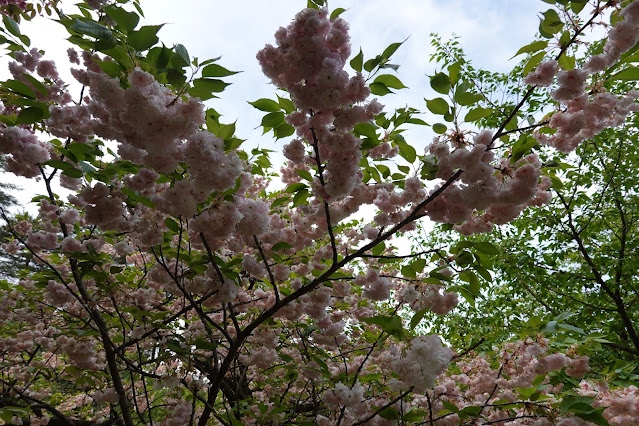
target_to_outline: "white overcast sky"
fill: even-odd
[[[350,23],[353,55],[362,47],[366,59],[373,57],[391,43],[409,38],[393,57],[393,63],[401,64],[397,76],[409,87],[379,100],[391,109],[407,105],[425,110],[424,97],[435,98],[425,75],[435,73],[434,63],[429,63],[431,32],[446,38],[457,34],[466,53],[476,66],[503,72],[515,64],[509,60],[518,49],[532,40],[537,30],[539,13],[550,6],[539,0],[329,0],[330,10],[340,7],[348,9],[342,16]],[[201,60],[222,56],[218,63],[230,69],[243,72],[227,79],[233,83],[218,99],[209,102],[223,115],[222,122],[237,122],[237,136],[247,140],[247,145],[281,150],[282,141],[276,143],[269,135],[262,137],[258,127],[263,114],[246,103],[262,97],[275,97],[275,89],[262,74],[255,58],[256,52],[266,44],[274,42],[273,35],[278,27],[288,25],[296,13],[306,5],[306,0],[232,1],[202,0],[141,0],[146,17],[144,24],[166,24],[159,33],[160,39],[168,46],[180,43],[186,46],[191,56],[196,56]],[[60,25],[36,20],[37,24],[22,23],[23,32],[31,37],[32,45],[46,51],[46,58],[62,58],[59,64],[61,74],[71,81],[70,75],[65,71],[67,43],[61,41],[69,36]],[[407,133],[408,140],[421,150],[432,136],[429,128],[419,133]],[[66,13],[75,13],[74,3],[62,1]],[[0,76],[7,77],[5,59],[0,64]],[[13,176],[3,175],[2,179],[26,185]],[[426,115],[423,119],[432,124],[434,119]],[[20,200],[30,199],[23,192]]]

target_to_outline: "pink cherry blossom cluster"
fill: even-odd
[[[563,369],[567,375],[576,378],[582,378],[589,369],[588,357],[575,354],[575,348],[569,349],[568,354],[561,353],[547,354],[549,348],[547,339],[540,338],[511,343],[507,343],[499,350],[500,362],[497,368],[493,367],[490,361],[480,356],[475,356],[469,361],[457,361],[458,373],[449,372],[440,375],[436,386],[428,394],[429,399],[424,396],[417,396],[413,402],[431,409],[434,414],[445,408],[442,401],[450,402],[460,409],[469,406],[484,406],[484,419],[497,423],[503,419],[511,419],[515,417],[524,416],[517,420],[522,424],[548,425],[553,424],[550,419],[544,416],[531,416],[527,410],[516,409],[514,414],[501,407],[496,401],[507,401],[513,403],[527,399],[519,391],[535,386],[534,382],[542,375],[543,394],[548,395],[548,409],[546,413],[550,414],[550,404],[557,402],[557,395],[563,390],[563,382],[551,386],[549,374]],[[460,423],[460,419],[456,413],[440,419],[436,424],[455,425]],[[558,421],[567,422],[558,424],[583,424],[570,422],[579,420],[570,416],[558,417]],[[558,416],[558,412],[551,415]]]
[[[226,154],[223,141],[208,132],[197,130],[203,122],[203,106],[198,100],[191,98],[185,101],[176,96],[167,88],[161,85],[149,74],[138,69],[131,71],[128,77],[129,88],[122,88],[118,79],[110,78],[99,70],[90,70],[95,67],[90,65],[89,70],[75,70],[75,76],[82,83],[89,86],[90,97],[84,105],[68,106],[52,106],[47,124],[54,135],[83,141],[91,134],[120,142],[118,152],[123,158],[148,167],[141,170],[138,175],[126,177],[124,181],[137,191],[145,191],[151,189],[157,176],[154,171],[167,172],[175,169],[179,162],[187,163],[189,176],[166,187],[157,186],[148,193],[159,210],[176,216],[191,217],[196,213],[198,204],[203,202],[214,191],[224,191],[234,186],[237,178],[243,174],[245,166],[234,151]],[[109,227],[123,215],[120,206],[126,197],[110,194],[108,203],[105,192],[101,191],[102,203],[93,195],[93,211],[110,217],[87,219],[92,223]],[[85,65],[93,63],[91,58],[85,58]]]
[[[437,377],[440,374],[447,368],[452,358],[453,354],[451,350],[443,345],[439,336],[432,334],[433,335],[420,336],[415,338],[410,342],[410,346],[403,355],[395,357],[392,361],[392,366],[393,370],[399,377],[400,382],[397,385],[406,389],[413,386],[416,393],[423,393],[434,385]]]
[[[579,386],[578,393],[583,396],[596,397],[592,407],[606,407],[603,414],[610,424],[618,426],[631,426],[636,424],[639,417],[639,390],[636,385],[614,389],[610,389],[605,382],[597,383],[582,381]]]
[[[350,194],[361,179],[361,172],[359,168],[361,140],[350,133],[357,123],[368,121],[381,111],[381,105],[374,100],[365,106],[354,105],[365,100],[370,92],[361,74],[350,77],[343,68],[350,54],[350,47],[347,23],[340,18],[329,19],[327,9],[318,10],[308,8],[299,13],[291,25],[276,32],[277,47],[268,44],[257,56],[264,72],[274,84],[288,91],[298,111],[288,115],[287,121],[296,128],[301,140],[293,140],[284,149],[285,155],[291,162],[288,166],[306,170],[304,162],[318,167],[323,174],[323,185],[316,181],[316,193],[325,199],[336,199]],[[302,140],[314,148],[310,157],[305,157],[306,151]]]
[[[621,125],[630,113],[639,111],[639,105],[635,101],[639,96],[639,92],[633,91],[620,98],[607,92],[597,93],[591,98],[585,91],[587,77],[611,66],[620,59],[620,55],[634,46],[639,39],[639,2],[633,1],[618,13],[621,18],[608,32],[608,38],[602,53],[592,56],[582,68],[561,71],[557,76],[558,87],[552,93],[552,97],[564,105],[565,109],[554,113],[549,126],[557,131],[549,136],[538,131],[534,132],[535,138],[541,143],[552,146],[562,152],[568,153],[575,149],[580,143],[598,134],[606,128]],[[543,63],[523,81],[529,85],[550,86],[557,71],[557,62],[552,60]]]
[[[70,94],[66,89],[64,81],[60,78],[54,61],[42,59],[43,55],[36,48],[32,48],[29,52],[22,52],[18,51],[14,52],[15,61],[9,62],[9,69],[14,79],[20,81],[32,90],[38,100],[63,104],[69,103],[72,99]],[[35,73],[44,80],[43,85],[46,89],[46,93],[42,93],[40,88],[36,87],[26,76]]]
[[[457,146],[451,151],[448,143],[436,138],[429,148],[429,152],[436,157],[438,166],[437,177],[447,179],[457,171],[461,170],[460,182],[450,186],[430,204],[426,206],[426,213],[431,219],[439,222],[456,223],[455,229],[465,235],[491,231],[494,224],[504,224],[516,218],[527,205],[538,205],[550,201],[546,190],[551,186],[549,179],[541,179],[541,163],[536,155],[531,154],[511,164],[509,159],[502,159],[494,165],[494,152],[488,148],[492,142],[492,133],[484,129],[475,137],[473,146]]]
[[[635,101],[639,96],[639,91],[632,91],[620,98],[608,92],[598,93],[591,100],[586,93],[565,102],[566,109],[554,113],[550,121],[550,127],[556,129],[556,133],[549,135],[537,131],[533,134],[539,142],[553,147],[562,152],[568,153],[575,149],[580,143],[595,136],[607,128],[621,125],[630,113],[639,111],[639,105]]]
[[[98,371],[104,368],[104,360],[102,358],[103,354],[97,351],[95,342],[86,340],[82,341],[77,339],[71,338],[65,335],[61,335],[56,338],[56,343],[60,349],[69,359],[71,363],[81,369]]]
[[[276,350],[274,349],[262,346],[256,346],[250,355],[241,355],[240,360],[243,364],[249,366],[253,366],[264,369],[269,367],[273,364],[280,359],[278,354]]]
[[[92,397],[94,402],[99,403],[110,403],[112,404],[118,402],[118,396],[115,388],[106,388],[108,389],[101,390],[94,393]]]
[[[401,300],[407,303],[412,310],[416,312],[427,309],[439,315],[443,315],[451,311],[459,302],[458,298],[456,293],[444,291],[444,286],[429,284],[411,284],[405,285],[400,291],[398,295]]]
[[[49,150],[49,146],[40,141],[30,130],[19,127],[6,127],[0,128],[0,153],[5,154],[11,154],[6,163],[6,170],[17,175],[33,178],[40,175],[40,171],[37,164],[47,161],[51,158],[51,154]]]
[[[394,284],[392,280],[386,277],[382,277],[379,270],[371,268],[367,270],[365,274],[359,274],[355,280],[355,284],[363,288],[363,295],[369,299],[379,301],[388,299],[390,296],[390,291],[394,288]]]
[[[27,4],[26,0],[0,0],[0,8],[3,8],[10,5],[14,5],[22,9],[22,10],[26,10]],[[4,9],[3,12],[5,12]]]
[[[603,49],[603,53],[596,55],[590,58],[585,65],[585,69],[590,73],[600,72],[609,67],[619,60],[621,54],[627,51],[634,46],[639,40],[639,2],[633,1],[620,11],[619,15],[622,19],[616,23],[608,32],[608,37]]]
[[[192,407],[190,402],[182,400],[169,400],[168,405],[170,408],[170,412],[169,417],[162,422],[160,426],[182,426],[190,423],[192,411]]]
[[[347,418],[357,418],[365,413],[367,406],[365,400],[364,393],[365,389],[357,382],[352,386],[350,387],[340,382],[336,384],[334,388],[329,390],[323,394],[322,399],[329,409],[336,410],[343,406],[347,410],[346,412]]]
[[[551,85],[558,70],[558,62],[554,60],[550,60],[541,63],[534,72],[529,73],[524,79],[524,83],[537,86],[546,87]]]
[[[122,158],[159,171],[172,171],[184,157],[184,147],[180,141],[194,135],[204,120],[203,108],[201,103],[192,97],[185,102],[175,96],[171,90],[161,85],[148,73],[135,68],[128,76],[129,87],[125,89],[120,86],[120,79],[111,78],[102,72],[87,70],[75,70],[75,77],[83,84],[89,87],[90,98],[86,104],[66,107],[54,106],[50,108],[51,117],[47,121],[51,133],[59,137],[71,137],[82,141],[82,136],[92,135],[120,142],[118,152]]]

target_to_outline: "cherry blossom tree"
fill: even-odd
[[[161,26],[138,25],[142,11],[138,1],[85,1],[70,15],[56,2],[3,1],[3,44],[9,52],[11,79],[1,83],[0,153],[7,155],[7,171],[40,182],[38,218],[14,217],[4,207],[1,212],[10,236],[2,248],[8,254],[27,253],[35,265],[2,282],[0,350],[1,418],[8,424],[165,424],[506,424],[632,424],[639,416],[637,387],[610,385],[590,373],[589,360],[575,344],[560,351],[541,335],[533,335],[480,354],[477,346],[451,347],[422,320],[431,315],[445,316],[459,304],[459,295],[469,300],[479,297],[477,274],[487,273],[482,255],[494,250],[493,244],[472,243],[477,256],[457,256],[457,272],[437,246],[405,253],[395,247],[397,236],[408,235],[427,220],[446,224],[462,235],[484,234],[551,200],[553,177],[543,159],[550,148],[566,153],[610,127],[622,126],[637,108],[638,91],[607,92],[605,80],[636,80],[635,53],[639,36],[639,1],[553,1],[540,23],[540,38],[518,51],[529,56],[518,69],[519,86],[510,105],[496,105],[478,82],[476,70],[443,47],[436,58],[443,68],[430,79],[433,90],[444,96],[426,100],[426,107],[449,124],[433,124],[434,140],[421,154],[401,135],[408,126],[427,126],[414,106],[386,112],[381,97],[403,87],[390,60],[402,43],[393,43],[377,56],[352,55],[347,22],[319,0],[312,1],[257,54],[257,60],[280,94],[251,103],[265,114],[260,126],[285,142],[282,169],[274,170],[267,149],[244,150],[233,124],[222,123],[218,112],[202,103],[223,91],[235,73],[213,60],[192,59],[184,45],[168,47],[158,41]],[[70,33],[68,56],[79,94],[61,79],[56,62],[34,47],[20,29],[22,20],[43,19],[42,14],[52,14]],[[605,38],[584,54],[582,34],[610,17]],[[373,218],[352,219],[366,205],[377,210]],[[451,275],[468,284],[452,287]],[[56,183],[72,195],[56,194]]]

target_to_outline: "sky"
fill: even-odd
[[[466,52],[476,65],[498,71],[507,71],[515,62],[509,60],[520,47],[532,41],[538,26],[537,11],[547,9],[540,0],[350,0],[329,0],[329,9],[341,8],[348,9],[340,16],[349,22],[353,56],[362,48],[366,60],[382,52],[389,44],[408,39],[393,57],[392,62],[400,65],[397,75],[407,87],[394,95],[386,95],[379,101],[390,109],[407,105],[420,109],[425,109],[424,97],[435,97],[426,74],[435,74],[435,65],[429,61],[432,50],[430,43],[432,32],[447,39],[457,33]],[[146,18],[149,23],[166,23],[160,34],[167,43],[183,43],[191,54],[201,59],[222,56],[219,63],[230,69],[244,71],[228,80],[233,82],[222,95],[222,99],[213,101],[212,105],[230,122],[238,120],[239,136],[254,141],[259,138],[261,131],[254,128],[260,123],[262,114],[246,103],[264,97],[274,98],[274,88],[262,74],[254,55],[267,43],[274,43],[273,33],[280,27],[288,25],[298,11],[306,5],[306,0],[281,0],[241,2],[186,0],[179,2],[172,0],[153,0],[152,7],[146,7]],[[260,145],[272,144],[272,138],[266,138]],[[143,7],[151,2],[142,0]],[[419,141],[419,145],[425,145],[426,141]],[[427,137],[423,133],[417,137]]]
[[[330,0],[328,5],[331,10],[340,7],[348,10],[340,15],[350,23],[353,56],[362,48],[366,60],[380,53],[388,44],[408,39],[393,57],[392,62],[400,65],[397,75],[408,88],[379,99],[390,110],[407,105],[425,111],[424,97],[435,98],[427,76],[436,72],[435,64],[429,62],[431,33],[436,33],[446,39],[456,33],[467,55],[476,66],[496,71],[506,71],[514,65],[514,60],[509,60],[520,47],[532,41],[538,26],[540,12],[549,7],[540,0]],[[180,43],[187,47],[189,54],[203,60],[222,56],[218,63],[229,69],[242,72],[226,79],[232,84],[216,99],[206,102],[223,115],[222,121],[228,123],[237,121],[237,136],[247,140],[245,147],[259,146],[280,151],[284,141],[277,142],[269,135],[262,136],[259,126],[262,114],[247,103],[263,97],[275,98],[275,89],[262,74],[254,55],[268,43],[274,43],[273,33],[280,27],[288,25],[298,11],[306,6],[306,0],[230,1],[206,0],[141,0],[146,19],[140,25],[165,24],[158,35],[167,46]],[[46,51],[45,58],[60,59],[58,67],[66,82],[74,81],[67,70],[66,54],[68,33],[58,24],[41,20],[36,23],[24,23],[21,30],[32,38],[32,45]],[[422,149],[434,136],[429,127],[406,135],[408,142]],[[15,194],[24,202],[32,196],[31,186],[11,175],[2,175],[1,180],[14,182],[26,189]],[[75,14],[73,2],[62,1],[63,11]],[[7,78],[6,59],[0,62],[0,77]],[[421,117],[432,124],[435,120],[427,114]]]

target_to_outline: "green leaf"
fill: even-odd
[[[395,76],[387,74],[385,74],[377,77],[374,81],[374,82],[378,82],[383,84],[388,87],[396,89],[400,89],[405,88],[407,87]]]
[[[560,47],[566,47],[570,41],[571,40],[571,36],[569,31],[563,31],[560,37],[559,41]]]
[[[379,82],[374,82],[369,85],[372,94],[380,96],[383,96],[390,93],[394,93],[383,83]]]
[[[289,243],[284,241],[280,241],[273,245],[271,248],[272,251],[277,251],[284,250],[292,248],[292,245]]]
[[[575,332],[579,334],[585,334],[585,332],[583,329],[573,326],[569,324],[562,323],[558,323],[557,326],[558,327],[567,330]]]
[[[174,220],[171,218],[166,218],[165,221],[165,225],[172,231],[176,233],[179,233],[180,229],[180,227],[178,223]]]
[[[215,93],[222,92],[225,88],[231,84],[218,79],[202,78],[198,78],[193,81],[193,85],[197,88],[201,88]]]
[[[474,244],[475,248],[483,253],[484,253],[488,255],[496,255],[500,254],[500,252],[492,243],[488,242],[478,242]]]
[[[284,197],[281,197],[276,199],[271,205],[271,209],[273,209],[278,206],[287,203],[290,199],[289,195]]]
[[[384,332],[395,337],[399,338],[403,335],[404,331],[401,319],[399,316],[386,316],[382,315],[368,318],[363,318],[362,321],[366,323],[380,326]]]
[[[178,44],[174,47],[176,54],[172,59],[172,64],[177,67],[181,67],[186,66],[190,64],[190,58],[187,50],[185,46],[181,44]]]
[[[147,55],[147,59],[155,68],[159,69],[166,68],[173,54],[172,50],[164,46],[160,47],[157,47],[150,49]]]
[[[461,70],[461,63],[458,61],[448,66],[448,71],[450,80],[452,85],[456,84],[459,78],[459,74]]]
[[[219,129],[217,133],[217,136],[225,140],[228,140],[232,138],[235,132],[236,127],[235,124],[237,123],[233,123],[229,124],[221,124]]]
[[[156,34],[161,29],[163,25],[156,25],[154,26],[142,26],[139,30],[130,32],[128,35],[128,44],[132,47],[138,51],[143,51],[148,49],[157,43],[159,39]]]
[[[376,58],[370,59],[365,62],[363,67],[365,71],[370,72],[381,63],[383,57],[379,56],[374,57]]]
[[[595,398],[589,396],[585,397],[581,396],[576,397],[570,396],[566,396],[562,401],[558,408],[562,412],[575,412],[577,411],[584,412],[583,410],[590,412],[593,408],[591,405]]]
[[[309,171],[301,169],[297,169],[297,172],[299,176],[308,181],[311,182],[313,181],[313,178]]]
[[[415,278],[417,275],[416,271],[409,265],[403,265],[401,269],[401,271],[402,275],[406,278]]]
[[[523,75],[525,76],[529,74],[532,70],[536,68],[538,64],[542,61],[545,55],[545,54],[544,50],[532,56],[525,65],[523,69]]]
[[[574,57],[566,54],[565,53],[559,58],[558,63],[561,68],[565,70],[571,70],[575,68],[575,66],[576,62]]]
[[[274,130],[274,135],[276,139],[279,139],[291,136],[295,133],[295,128],[287,123],[285,122],[277,126]]]
[[[21,81],[17,80],[7,80],[7,81],[0,83],[1,86],[9,89],[13,92],[27,98],[34,99],[36,98],[36,94],[28,85]]]
[[[360,72],[362,71],[363,59],[363,53],[360,47],[360,52],[350,61],[350,65],[355,71]]]
[[[476,298],[480,296],[481,287],[477,276],[473,271],[468,270],[463,272],[467,272],[467,274],[470,292],[474,295],[472,296],[476,297]]]
[[[616,73],[609,77],[609,81],[621,80],[622,81],[632,81],[639,80],[639,68],[634,66],[625,69]]]
[[[437,123],[432,126],[433,131],[438,134],[443,134],[447,131],[447,127],[445,124],[439,123]]]
[[[295,110],[295,106],[293,102],[290,99],[281,97],[278,94],[277,96],[280,107],[284,110],[286,114],[290,114],[291,113]]]
[[[210,89],[209,91],[206,87],[199,86],[201,87],[193,87],[189,88],[188,92],[191,97],[198,98],[203,101],[213,98],[217,98]],[[176,87],[181,86],[185,83],[186,79],[181,77],[184,75],[176,73],[172,73],[171,78],[167,75],[167,79],[169,80],[169,83]]]
[[[546,40],[540,40],[531,43],[519,49],[517,52],[511,59],[523,53],[531,53],[539,51],[545,49],[548,45],[548,41]]]
[[[338,17],[344,12],[347,10],[343,8],[337,8],[331,13],[330,18],[332,20]]]
[[[422,258],[418,258],[413,261],[411,265],[412,265],[413,269],[419,273],[423,272],[423,270],[426,265],[426,260]]]
[[[357,134],[361,136],[361,135],[365,136],[374,140],[377,140],[378,138],[376,131],[377,128],[373,124],[366,122],[362,122],[364,123],[359,123],[355,125],[354,130]]]
[[[389,59],[407,39],[403,40],[405,41],[400,42],[396,42],[391,44],[385,49],[381,55],[382,58]]]
[[[401,417],[400,413],[395,408],[391,407],[386,407],[378,413],[380,417],[390,420],[399,420]]]
[[[82,170],[77,169],[71,164],[58,160],[50,160],[42,164],[61,170],[62,174],[66,175],[73,178],[79,178],[83,176]]]
[[[231,71],[217,64],[213,63],[213,64],[208,65],[202,69],[202,77],[224,77],[240,73],[235,71]]]
[[[561,31],[563,27],[563,23],[557,13],[554,9],[550,9],[543,13],[544,18],[540,20],[539,29],[541,35],[545,38],[552,38],[553,35]]]
[[[571,8],[573,12],[578,13],[582,11],[588,2],[588,0],[575,0],[570,2],[570,8]]]
[[[193,343],[196,348],[198,349],[211,350],[211,351],[217,349],[218,345],[214,342],[207,339],[198,339]]]
[[[13,19],[9,16],[4,14],[2,16],[4,26],[9,32],[10,33],[15,36],[20,36],[21,32],[18,23]]]
[[[293,198],[293,207],[306,203],[307,199],[309,198],[310,194],[308,190],[304,189],[305,190],[298,191]]]
[[[409,144],[405,142],[400,142],[399,145],[399,151],[400,155],[410,163],[411,163],[415,162],[416,158],[417,157],[415,148]]]
[[[550,178],[552,186],[551,184],[551,187],[556,190],[558,191],[563,189],[564,185],[561,179],[555,175],[553,174],[548,174],[550,175],[546,175]]]
[[[101,52],[104,52],[114,48],[117,44],[117,40],[114,36],[110,38],[95,40],[94,45],[94,49]]]
[[[280,111],[281,108],[279,104],[273,100],[264,98],[262,98],[253,102],[249,102],[249,104],[261,111],[268,112],[275,112]]]
[[[469,92],[462,92],[464,93],[455,94],[454,98],[457,103],[463,106],[468,106],[473,104],[484,99],[484,95],[476,94]]]
[[[40,121],[44,118],[44,113],[42,109],[37,107],[30,107],[22,110],[17,116],[15,124],[17,125],[24,124],[33,124]]]
[[[430,84],[433,89],[439,93],[444,94],[448,94],[451,84],[449,76],[441,72],[430,78]]]
[[[16,37],[18,37],[22,42],[25,46],[29,47],[31,42],[29,37],[23,34]]]
[[[541,330],[543,332],[550,333],[554,333],[556,330],[557,325],[557,321],[553,321],[550,321],[547,323],[545,325]]]
[[[94,60],[107,75],[112,78],[117,76],[124,71],[121,66],[116,62],[110,61],[106,61]]]
[[[285,192],[290,193],[294,193],[302,190],[308,188],[308,186],[306,184],[302,183],[293,183],[295,184],[291,184],[286,188]]]
[[[427,310],[426,308],[416,312],[413,316],[411,320],[410,325],[411,330],[415,329],[415,328],[421,321],[424,317],[428,309]]]
[[[467,113],[464,120],[467,122],[473,122],[489,116],[493,112],[493,108],[485,108],[479,107],[472,110]]]
[[[284,123],[285,121],[284,117],[284,113],[280,111],[272,112],[264,116],[261,122],[261,126],[268,128],[275,128]]]
[[[457,413],[459,412],[459,408],[455,405],[448,401],[444,400],[442,400],[442,403],[444,407],[453,413]]]
[[[478,406],[466,406],[458,413],[469,416],[476,416],[480,414],[482,410],[482,407]]]
[[[514,163],[525,155],[534,147],[538,144],[537,140],[531,136],[523,134],[511,148],[511,162]]]
[[[426,100],[427,107],[431,112],[435,114],[442,115],[448,112],[449,106],[445,99],[440,97],[432,100]]]
[[[111,30],[101,24],[93,21],[87,20],[81,20],[76,18],[70,27],[70,29],[79,33],[89,35],[99,39],[107,39],[112,38],[113,35]]]
[[[139,22],[139,16],[134,12],[128,12],[122,8],[113,5],[109,5],[104,9],[107,15],[115,21],[118,26],[122,29],[124,33],[127,33],[135,28]]]
[[[374,256],[378,256],[382,254],[386,248],[386,246],[384,242],[383,241],[378,244],[374,246],[371,250],[371,252]]]

